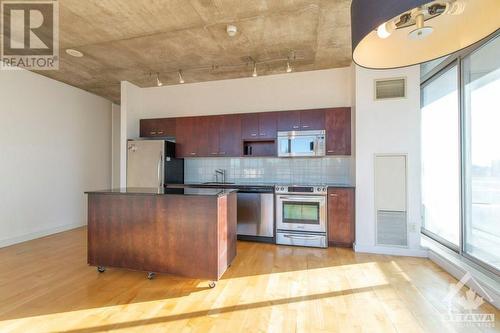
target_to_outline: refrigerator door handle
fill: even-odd
[[[163,157],[163,154],[160,154],[160,157],[158,161],[157,167],[158,183],[158,187],[161,188],[163,186],[162,181],[161,169]]]

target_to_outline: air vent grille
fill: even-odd
[[[391,79],[385,79],[375,80],[375,100],[381,100],[399,98],[406,98],[406,78],[393,78]]]
[[[377,245],[403,246],[407,246],[407,221],[406,212],[391,211],[379,210],[377,213]]]

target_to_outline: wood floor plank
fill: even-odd
[[[72,333],[115,332],[275,332],[399,332],[472,332],[498,332],[499,312],[489,304],[482,304],[481,313],[494,313],[496,317],[495,328],[465,327],[443,320],[447,305],[444,301],[450,283],[456,283],[455,279],[427,259],[355,253],[345,248],[314,249],[245,242],[238,242],[238,256],[214,289],[208,288],[208,281],[196,280],[160,275],[153,280],[147,280],[144,273],[110,268],[102,275],[86,264],[86,228],[81,228],[1,249],[0,251],[0,332],[68,332]]]

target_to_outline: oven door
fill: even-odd
[[[292,195],[291,194],[276,195],[277,230],[301,231],[308,232],[326,232],[326,196],[306,195]]]
[[[296,136],[290,135],[292,136],[284,136],[278,137],[278,157],[307,157],[318,156],[318,152],[317,152],[319,144],[318,141],[318,137],[315,135],[304,135]]]

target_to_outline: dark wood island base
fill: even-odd
[[[143,271],[150,273],[164,273],[199,279],[218,281],[236,256],[236,228],[237,196],[235,190],[187,188],[163,189],[127,189],[87,192],[88,196],[88,264],[98,267],[100,272],[105,267],[115,267]],[[154,274],[147,274],[150,279]]]

